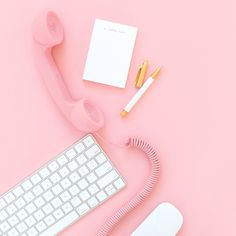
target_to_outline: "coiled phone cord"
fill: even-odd
[[[147,143],[141,139],[133,137],[131,138],[130,138],[126,145],[129,147],[134,147],[142,150],[147,156],[148,157],[151,164],[151,173],[143,189],[138,193],[129,201],[123,206],[113,215],[109,218],[107,220],[103,226],[102,226],[97,235],[98,236],[106,236],[110,235],[113,230],[120,221],[133,210],[142,204],[143,202],[151,193],[158,180],[159,176],[160,169],[160,165],[157,153],[150,144]]]

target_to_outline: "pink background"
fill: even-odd
[[[42,0],[38,1],[22,0],[1,1],[0,13],[0,27],[1,31],[0,44],[1,79],[0,94],[1,119],[0,126],[1,157],[0,174],[0,192],[2,193],[82,136],[67,123],[55,107],[48,94],[33,63],[31,25],[34,19],[42,10],[51,9],[58,13],[64,25],[66,35],[64,44],[55,50],[55,56],[74,96],[79,97],[84,95],[97,101],[106,115],[106,126],[100,133],[112,141],[121,141],[124,136],[138,135],[148,140],[157,147],[160,155],[162,170],[160,181],[154,193],[146,203],[134,212],[119,225],[112,235],[129,235],[144,217],[158,204],[163,201],[170,201],[180,209],[184,216],[184,225],[179,235],[201,236],[206,235],[236,235],[235,221],[236,217],[236,192],[235,185],[236,173],[235,126],[236,76],[235,62],[236,48],[236,2],[232,0],[201,0],[197,1],[181,0],[148,0],[144,1],[126,0],[113,1],[109,0],[95,1]],[[139,30],[127,85],[124,90],[87,82],[81,80],[93,25],[95,17],[136,26]],[[124,151],[104,143],[103,147],[130,184],[126,189],[64,232],[60,235],[94,235],[106,218],[117,209],[138,190],[149,172],[147,160],[139,153],[133,150]],[[164,65],[160,78],[125,120],[119,117],[119,112],[135,91],[133,84],[137,68],[145,58],[150,60],[150,72],[159,65]]]

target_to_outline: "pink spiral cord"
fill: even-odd
[[[142,140],[138,138],[130,138],[128,143],[126,144],[130,147],[135,147],[142,150],[147,156],[150,161],[151,165],[151,173],[143,189],[138,193],[130,200],[115,213],[115,214],[108,218],[104,225],[102,226],[97,235],[98,236],[106,236],[110,235],[113,230],[121,220],[133,210],[142,204],[146,198],[150,195],[158,180],[160,171],[160,165],[157,153],[152,147],[151,145]]]

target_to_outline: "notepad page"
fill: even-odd
[[[98,19],[96,19],[95,22],[92,35],[88,53],[84,71],[83,78],[85,80],[91,81],[108,85],[124,88],[126,84],[133,51],[135,43],[137,32],[137,28],[135,27]]]

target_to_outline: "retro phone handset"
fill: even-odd
[[[92,133],[97,131],[104,126],[104,119],[103,114],[94,103],[85,98],[82,98],[76,102],[70,95],[59,70],[52,56],[52,48],[57,45],[61,44],[63,40],[63,28],[59,19],[55,13],[51,11],[47,11],[42,14],[35,22],[33,26],[33,38],[34,36],[36,54],[35,57],[37,66],[41,74],[47,88],[52,98],[69,122],[79,131]],[[137,194],[117,211],[114,215],[108,218],[97,234],[99,236],[109,235],[115,227],[121,220],[125,216],[131,211],[140,205],[150,194],[158,179],[160,166],[156,151],[152,147],[151,145],[136,137],[131,137],[123,143],[128,147],[134,147],[142,150],[147,156],[151,164],[151,173],[141,191]]]

